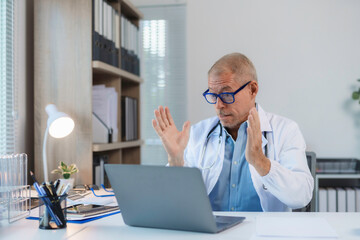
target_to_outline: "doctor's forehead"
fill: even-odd
[[[211,92],[218,92],[231,91],[234,89],[230,86],[226,85],[212,85],[210,83],[208,87]]]
[[[228,73],[225,73],[221,74],[210,74],[208,77],[208,86],[209,90],[218,91],[229,91],[236,87],[237,84],[235,78],[234,74]]]

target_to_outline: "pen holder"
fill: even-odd
[[[67,194],[64,194],[64,195],[56,197],[50,196],[45,196],[39,197],[39,228],[42,229],[59,229],[66,228],[66,202]]]

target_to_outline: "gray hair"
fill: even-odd
[[[249,80],[253,80],[257,82],[257,76],[255,68],[252,62],[244,55],[240,53],[232,53],[224,56],[217,61],[215,63],[210,69],[208,72],[209,76],[215,74],[213,75],[218,76],[224,73],[229,73],[235,74],[235,79],[240,82],[241,81],[243,77],[250,78]]]

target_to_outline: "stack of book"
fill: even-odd
[[[93,20],[92,18],[93,26],[93,40],[92,44],[93,60],[98,60],[109,64],[118,67],[119,65],[120,34],[120,14],[114,9],[104,0],[93,0]]]
[[[137,99],[129,97],[122,97],[122,107],[121,105],[122,113],[122,140],[125,141],[129,141],[138,139],[138,114]]]
[[[121,69],[122,69],[137,75],[140,75],[140,61],[138,56],[139,52],[139,36],[138,31],[139,33],[138,27],[132,23],[129,19],[122,15],[121,18],[121,37],[122,35],[121,42]]]
[[[119,212],[119,207],[117,206],[107,206],[103,205],[87,204],[89,205],[79,204],[81,205],[77,205],[67,208],[67,218],[70,220],[81,220],[107,215],[112,213]]]

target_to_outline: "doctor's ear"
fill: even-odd
[[[250,86],[251,95],[255,95],[256,96],[258,92],[258,83],[255,81],[253,81],[249,84]]]

